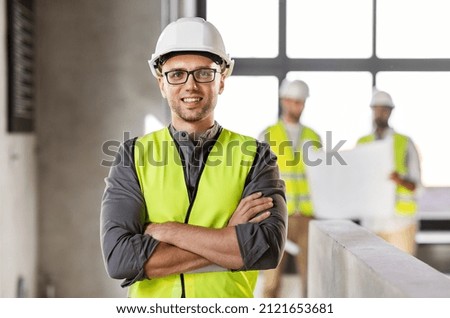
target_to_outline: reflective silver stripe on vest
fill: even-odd
[[[398,201],[409,202],[413,202],[415,203],[416,201],[413,195],[403,194],[401,194],[397,193],[396,196],[396,200]]]
[[[296,180],[301,179],[306,179],[306,174],[304,173],[286,172],[288,173],[282,172],[280,172],[282,179],[292,179]]]
[[[312,198],[308,195],[291,195],[287,194],[286,197],[289,202],[289,200],[296,201],[310,201],[311,199]]]

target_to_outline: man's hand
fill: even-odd
[[[392,172],[389,177],[390,180],[394,181],[394,183],[398,184],[396,185],[401,185],[401,182],[402,180],[400,176],[397,172]]]
[[[173,231],[176,231],[176,226],[181,223],[173,222],[167,222],[163,223],[150,223],[146,226],[144,234],[146,234],[151,236],[155,239],[164,242],[168,243],[167,241],[172,235]]]
[[[395,172],[392,172],[389,177],[390,181],[391,180],[398,185],[402,186],[406,188],[411,191],[414,191],[416,188],[416,184],[413,182],[406,180],[401,177],[399,173]]]
[[[250,222],[257,223],[262,221],[270,216],[270,212],[266,211],[272,207],[273,207],[273,201],[271,197],[262,197],[262,193],[258,192],[250,195],[242,199],[233,214],[228,223],[228,226],[233,226],[244,223]]]
[[[158,229],[158,226],[161,224],[150,223],[146,226],[144,234],[150,235],[151,236],[155,239],[160,240],[160,237],[159,239],[157,233]]]

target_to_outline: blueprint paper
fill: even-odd
[[[332,218],[337,219],[348,218],[352,219],[389,217],[393,215],[395,200],[395,183],[389,179],[390,173],[394,171],[393,150],[392,138],[385,140],[359,145],[350,150],[343,150],[337,152],[343,159],[347,165],[342,164],[328,153],[324,151],[312,151],[308,153],[311,162],[322,162],[317,165],[307,165],[306,170],[316,218]]]

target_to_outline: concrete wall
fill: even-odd
[[[0,36],[3,40],[0,44],[0,182],[0,297],[14,297],[18,295],[18,279],[23,278],[23,285],[22,296],[31,297],[36,295],[37,242],[37,209],[36,186],[36,152],[35,145],[36,139],[34,134],[25,134],[17,133],[11,134],[7,132],[7,58],[6,35],[6,0],[0,0]]]
[[[315,221],[310,223],[309,250],[308,297],[318,298],[325,297],[336,297],[340,298],[349,297],[450,297],[450,278],[414,257],[399,250],[363,228],[349,221],[339,220]]]
[[[126,291],[119,287],[120,283],[107,277],[101,256],[99,236],[99,222],[101,198],[108,169],[99,165],[102,159],[112,159],[102,153],[102,144],[109,139],[122,140],[124,132],[129,131],[131,136],[143,134],[145,115],[151,113],[164,122],[167,112],[162,105],[159,91],[146,62],[153,50],[160,32],[160,1],[138,0],[38,0],[37,5],[37,56],[38,80],[37,87],[39,166],[39,249],[40,296],[45,296],[46,285],[51,285],[56,297],[123,297]]]

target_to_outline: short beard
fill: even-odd
[[[375,121],[374,121],[377,128],[379,128],[384,129],[389,127],[388,122],[388,121],[383,120],[379,119],[375,119]]]
[[[173,111],[177,114],[177,116],[184,120],[186,122],[188,122],[193,123],[202,120],[215,108],[210,106],[205,106],[198,111],[200,112],[191,113],[177,106],[173,107]]]

